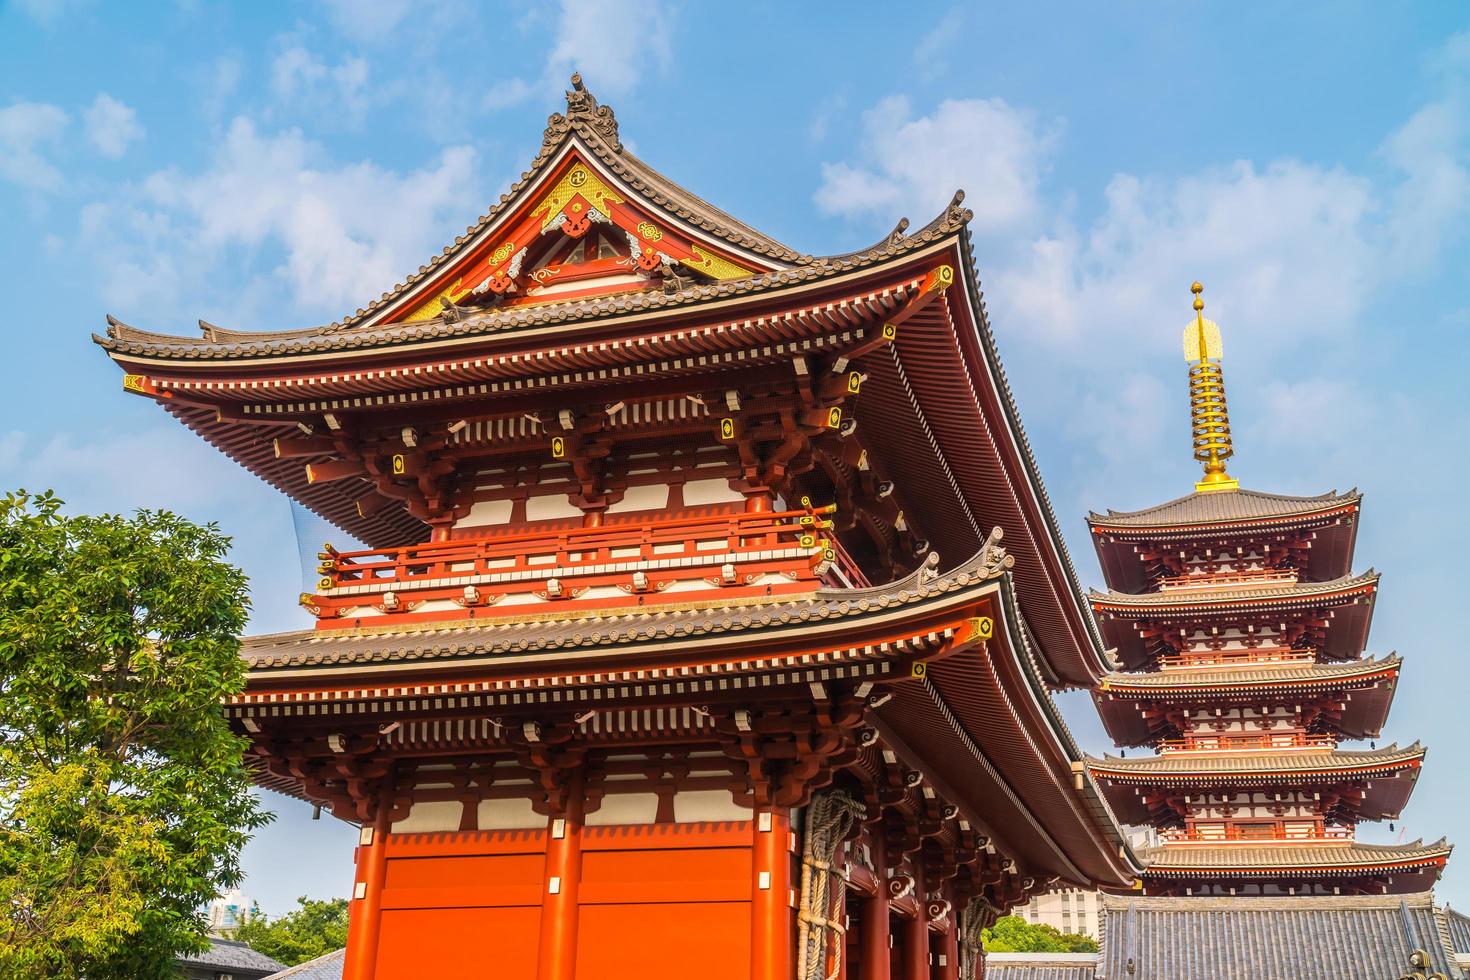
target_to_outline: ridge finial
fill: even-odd
[[[1225,461],[1234,455],[1222,371],[1219,361],[1222,354],[1222,344],[1218,325],[1203,316],[1202,284],[1196,280],[1191,286],[1195,319],[1184,329],[1183,344],[1185,358],[1189,365],[1189,383],[1193,454],[1204,466],[1204,476],[1195,486],[1198,492],[1237,490],[1240,483],[1228,475]]]

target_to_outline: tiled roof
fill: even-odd
[[[1136,511],[1118,511],[1109,509],[1106,514],[1090,513],[1088,520],[1094,526],[1117,527],[1162,527],[1203,523],[1240,521],[1309,515],[1360,500],[1362,495],[1355,490],[1340,495],[1335,491],[1317,496],[1299,497],[1240,489],[1231,491],[1195,492],[1160,505]]]
[[[1262,772],[1275,774],[1299,771],[1309,772],[1393,765],[1422,759],[1426,750],[1417,742],[1401,749],[1395,744],[1377,750],[1363,751],[1336,750],[1324,751],[1281,750],[1248,752],[1222,752],[1218,751],[1176,752],[1133,758],[1123,758],[1107,755],[1101,758],[1089,757],[1087,761],[1090,768],[1116,773],[1206,775]]]
[[[1308,844],[1285,842],[1256,845],[1222,844],[1217,846],[1195,843],[1144,848],[1138,852],[1150,863],[1151,869],[1236,869],[1289,867],[1294,871],[1352,866],[1392,865],[1447,857],[1453,848],[1442,839],[1427,845],[1420,841],[1399,845],[1379,845],[1351,841]]]
[[[1092,602],[1110,606],[1122,606],[1146,608],[1203,606],[1267,600],[1294,601],[1376,584],[1381,576],[1371,569],[1366,572],[1323,582],[1300,582],[1290,585],[1275,587],[1252,587],[1233,589],[1198,589],[1136,593],[1091,590],[1088,597]]]
[[[1108,674],[1101,682],[1102,691],[1117,688],[1148,688],[1175,689],[1202,686],[1222,686],[1239,685],[1257,688],[1273,686],[1348,681],[1360,675],[1369,674],[1400,665],[1402,661],[1396,654],[1385,657],[1326,663],[1306,663],[1298,665],[1225,667],[1204,669],[1182,669]]]
[[[1023,953],[997,952],[986,954],[984,973],[986,980],[1093,980],[1100,961],[1100,953]]]
[[[211,949],[205,952],[187,954],[179,957],[180,962],[190,966],[212,968],[219,968],[224,971],[237,970],[256,971],[263,974],[280,970],[285,965],[255,950],[246,943],[234,940],[210,937]]]
[[[760,296],[787,287],[829,279],[911,253],[954,234],[972,215],[968,209],[951,208],[915,234],[852,255],[816,260],[813,264],[704,285],[691,285],[670,296],[661,290],[632,291],[565,301],[490,309],[452,321],[439,318],[413,322],[379,323],[360,327],[336,325],[271,332],[226,331],[210,326],[201,337],[177,336],[138,329],[109,316],[106,336],[93,335],[94,342],[113,354],[194,361],[289,356],[349,349],[363,351],[409,343],[490,338],[520,329],[588,322],[666,308],[680,308],[741,296]]]
[[[272,975],[263,980],[318,980],[342,980],[345,957],[345,949],[340,949]]]
[[[987,549],[942,575],[935,575],[930,564],[891,584],[859,589],[822,589],[798,598],[747,605],[728,604],[610,609],[576,618],[539,619],[523,616],[489,624],[482,621],[457,621],[453,627],[335,632],[307,630],[245,638],[240,650],[252,669],[426,660],[514,653],[544,653],[695,636],[840,623],[946,594],[997,578],[1005,569],[986,565],[997,560],[997,550]]]
[[[102,347],[114,353],[185,359],[253,358],[351,348],[369,348],[441,338],[489,335],[521,327],[588,320],[668,306],[681,306],[825,278],[923,248],[959,230],[973,214],[962,207],[963,193],[957,193],[946,210],[917,232],[906,234],[907,220],[877,244],[855,252],[819,257],[794,252],[684,189],[623,148],[611,108],[599,105],[576,81],[576,90],[568,93],[568,112],[552,116],[540,151],[527,170],[493,208],[418,271],[342,322],[314,328],[260,332],[229,330],[200,321],[201,337],[179,337],[141,330],[110,318],[106,337],[93,337]],[[572,139],[642,197],[645,204],[671,214],[735,246],[779,263],[781,267],[745,278],[685,288],[672,295],[652,290],[494,310],[468,315],[457,321],[434,319],[413,323],[382,323],[378,314],[479,243],[480,235],[522,199],[521,195]]]
[[[1430,892],[1409,895],[1360,897],[1104,898],[1101,980],[1388,980],[1409,973],[1408,958],[1416,948],[1429,952],[1433,969],[1457,980],[1466,976],[1454,963]]]
[[[1451,947],[1457,954],[1464,955],[1470,954],[1470,917],[1446,907],[1442,912],[1442,917]]]

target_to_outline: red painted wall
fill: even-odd
[[[753,838],[751,822],[582,828],[574,980],[647,980],[684,976],[693,963],[701,980],[748,980],[751,976]],[[412,980],[417,977],[537,980],[543,909],[547,902],[547,831],[487,831],[391,835],[388,839],[376,968],[376,980]]]

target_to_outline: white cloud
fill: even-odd
[[[104,301],[126,316],[131,309],[158,316],[238,316],[247,320],[289,305],[293,317],[335,318],[366,304],[418,266],[456,232],[483,201],[472,148],[450,147],[425,169],[400,174],[369,163],[334,164],[319,146],[293,130],[263,135],[248,118],[235,119],[208,165],[197,173],[171,169],[151,175],[131,198],[91,204],[82,214],[81,239],[94,255]],[[228,310],[180,309],[181,291],[186,285],[193,304],[209,300],[199,284],[225,278],[239,306]],[[281,288],[289,290],[289,302],[282,302]]]
[[[572,72],[580,72],[589,88],[597,95],[615,95],[629,92],[663,75],[671,60],[671,24],[675,12],[661,0],[561,0],[553,13],[555,24],[547,24],[544,15],[532,7],[515,27],[524,34],[548,33],[552,43],[539,78],[506,77],[492,84],[482,101],[485,108],[493,111],[515,105],[537,96],[565,90]]]
[[[61,173],[42,153],[42,148],[57,142],[68,124],[68,114],[57,106],[44,103],[18,102],[0,109],[0,178],[31,189],[46,191],[58,190],[63,182]]]
[[[342,31],[354,40],[362,42],[376,42],[388,40],[394,36],[400,24],[415,7],[411,0],[327,0],[326,4],[334,24]]]
[[[362,123],[369,105],[369,64],[363,57],[347,57],[338,65],[330,66],[318,59],[300,43],[292,43],[277,55],[271,66],[271,90],[276,99],[300,111],[316,109],[317,114],[344,120],[354,125]]]
[[[906,97],[888,97],[863,114],[860,139],[863,149],[858,162],[824,163],[815,202],[823,213],[851,217],[882,216],[886,222],[901,214],[923,222],[940,212],[956,188],[970,191],[965,203],[975,212],[974,231],[986,234],[1014,231],[1034,221],[1042,208],[1038,190],[1056,139],[1056,125],[1042,125],[1030,111],[1013,108],[1001,99],[944,100],[932,115],[915,117]]]
[[[580,71],[595,90],[617,93],[630,91],[661,73],[671,58],[669,25],[674,12],[657,0],[625,0],[618,2],[603,0],[561,0],[553,47],[547,61],[547,72],[551,84],[563,84],[572,71]]]
[[[1246,161],[1182,178],[1168,179],[1116,175],[1107,187],[1103,212],[1085,231],[1059,221],[1055,231],[1023,243],[1018,263],[999,259],[991,266],[991,298],[1001,322],[1051,344],[1059,351],[1084,351],[1091,358],[1099,345],[1132,355],[1138,342],[1155,343],[1177,320],[1180,331],[1189,315],[1187,287],[1192,278],[1205,278],[1211,315],[1230,324],[1230,335],[1293,340],[1322,333],[1353,321],[1374,284],[1378,258],[1374,222],[1378,207],[1371,181],[1354,174],[1283,160],[1260,169]]]
[[[914,51],[914,62],[918,66],[921,76],[927,80],[936,78],[948,69],[947,56],[949,51],[965,37],[963,30],[965,18],[963,9],[956,7],[948,11],[921,39]]]
[[[138,121],[135,110],[106,93],[99,93],[93,104],[81,112],[87,138],[103,156],[114,159],[119,158],[127,151],[129,144],[144,137],[144,129]]]

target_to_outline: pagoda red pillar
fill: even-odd
[[[879,876],[874,894],[863,898],[861,975],[859,980],[889,980],[891,974],[890,923],[889,903],[885,881],[882,876],[886,863],[885,845],[881,832],[870,835],[871,864]]]
[[[904,980],[930,980],[930,950],[929,933],[924,903],[919,900],[914,917],[904,920],[903,929],[903,948]]]
[[[583,774],[578,770],[570,776],[564,817],[553,820],[546,853],[545,893],[541,922],[538,980],[574,980],[576,969],[576,949],[579,912],[578,902],[582,860],[583,789]]]
[[[752,980],[789,980],[794,968],[792,958],[794,941],[791,902],[791,826],[789,812],[781,807],[759,812],[754,820],[752,926]]]
[[[343,969],[343,980],[374,980],[381,920],[381,900],[386,870],[386,848],[392,821],[394,779],[390,771],[379,794],[373,825],[364,828],[357,851],[358,864],[349,916],[349,934]]]
[[[933,974],[935,980],[959,980],[959,955],[957,937],[958,927],[954,912],[950,912],[951,924],[948,930],[937,935],[935,944],[939,954],[934,965]]]

